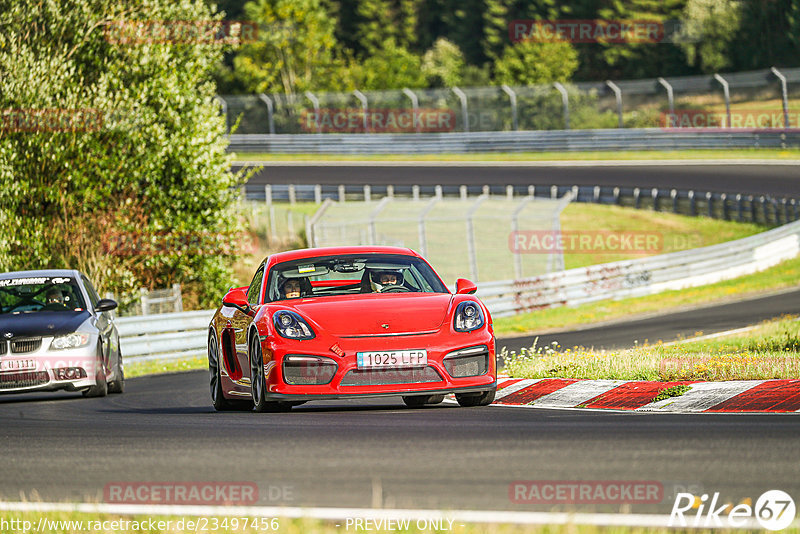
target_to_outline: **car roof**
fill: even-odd
[[[409,256],[419,257],[419,255],[410,248],[387,246],[342,246],[340,247],[332,247],[312,248],[295,250],[277,253],[270,256],[268,261],[272,265],[287,261],[329,255],[362,254],[378,253],[387,254],[399,254]]]
[[[12,272],[0,273],[0,279],[26,278],[39,276],[46,277],[67,277],[80,278],[81,274],[80,271],[68,269],[44,269],[42,270],[16,271]]]

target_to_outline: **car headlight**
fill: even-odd
[[[456,331],[463,332],[469,332],[481,328],[485,323],[484,315],[478,303],[470,300],[460,303],[457,307],[454,319],[454,327]]]
[[[86,333],[76,332],[66,335],[55,337],[51,345],[51,349],[69,349],[83,347],[89,343],[91,336]]]
[[[289,339],[302,340],[314,339],[315,334],[306,322],[301,316],[294,312],[286,310],[277,311],[273,316],[273,322],[277,331],[281,336]]]

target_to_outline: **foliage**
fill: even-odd
[[[698,42],[691,40],[679,44],[686,51],[688,64],[694,66],[707,73],[715,73],[731,66],[732,59],[729,54],[730,43],[738,39],[742,22],[742,5],[737,2],[731,2],[727,0],[688,0],[685,10],[685,20],[688,25],[695,28],[702,37]]]
[[[444,38],[440,38],[434,44],[432,48],[425,53],[422,60],[422,70],[430,87],[453,87],[461,84],[464,74],[465,63],[463,54],[457,46]]]
[[[495,77],[497,83],[512,85],[529,85],[568,81],[578,66],[577,51],[568,42],[545,42],[523,41],[516,44],[507,46],[495,66]]]
[[[82,112],[93,120],[54,128],[51,122],[21,128],[6,120],[0,143],[0,270],[79,267],[96,280],[101,291],[127,292],[142,286],[153,288],[181,282],[194,288],[203,306],[216,301],[230,275],[228,266],[234,254],[221,245],[229,241],[237,220],[228,212],[237,178],[229,172],[231,157],[225,154],[224,123],[214,99],[216,89],[209,76],[222,55],[221,44],[162,44],[115,41],[112,24],[123,20],[208,21],[213,17],[201,0],[166,1],[73,0],[31,3],[18,0],[0,0],[0,103],[0,110],[8,120],[10,109],[29,117],[45,112],[75,118]],[[115,253],[115,243],[154,239],[162,244],[146,254]],[[205,236],[202,253],[175,246],[164,236]]]

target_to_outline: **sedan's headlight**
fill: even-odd
[[[51,345],[51,349],[69,349],[83,347],[89,343],[91,336],[86,333],[75,332],[67,335],[55,337]]]
[[[294,312],[286,310],[277,311],[273,316],[273,322],[277,331],[281,336],[289,339],[302,340],[314,339],[315,334],[306,322],[301,316]]]
[[[478,303],[474,301],[464,301],[457,306],[456,312],[454,318],[454,327],[456,331],[467,332],[481,328],[485,323],[484,315]]]

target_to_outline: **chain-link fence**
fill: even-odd
[[[467,199],[451,199],[438,196],[419,200],[385,197],[377,202],[334,202],[328,198],[309,223],[312,246],[385,245],[409,247],[419,252],[431,263],[447,283],[453,283],[459,277],[467,277],[477,282],[531,277],[563,269],[563,254],[555,249],[537,254],[514,253],[514,235],[520,232],[539,232],[546,234],[558,231],[560,214],[573,197],[570,191],[560,199],[525,197],[514,199],[491,197],[484,195]]]
[[[727,127],[744,128],[800,128],[800,102],[800,69],[773,69],[737,73],[667,78],[511,87],[507,86],[458,88],[312,93],[289,95],[224,95],[220,98],[230,126],[236,125],[235,134],[363,133],[409,133],[664,127],[669,128]]]

